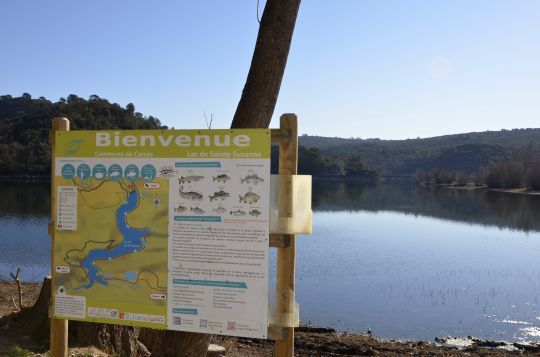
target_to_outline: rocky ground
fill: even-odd
[[[442,338],[432,342],[414,341],[383,340],[367,334],[361,334],[338,332],[331,329],[303,326],[298,328],[295,337],[295,351],[297,356],[448,356],[504,356],[515,355],[540,356],[540,345],[526,345],[480,340],[471,337],[463,339]],[[38,346],[24,336],[20,336],[15,339],[5,337],[6,326],[1,326],[1,317],[11,314],[18,309],[18,289],[14,282],[0,281],[0,356],[20,357],[27,356],[47,356],[46,346]],[[273,356],[274,342],[263,340],[214,336],[212,343],[224,347],[227,351],[215,355],[236,356]],[[22,284],[23,306],[31,306],[38,296],[40,289],[40,284]],[[72,356],[108,356],[94,347],[70,349]]]

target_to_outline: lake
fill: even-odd
[[[436,336],[466,336],[513,341],[540,341],[540,313],[538,297],[540,290],[540,197],[492,192],[420,187],[409,181],[394,181],[368,185],[337,182],[322,182],[315,180],[313,187],[313,236],[298,236],[297,253],[297,295],[302,321],[343,330],[363,332],[370,328],[375,335],[383,337],[432,340]],[[24,185],[4,182],[0,189],[0,239],[2,246],[0,253],[0,276],[7,278],[11,270],[18,266],[22,267],[22,276],[26,281],[39,280],[49,271],[50,239],[47,234],[49,207],[49,192],[47,184]],[[271,253],[271,274],[275,269],[275,254]]]

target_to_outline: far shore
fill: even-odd
[[[349,182],[368,183],[372,183],[376,182],[380,179],[387,179],[385,178],[380,178],[376,176],[349,175],[311,175],[314,180],[329,181],[338,181],[342,182],[345,181]],[[0,182],[50,182],[52,178],[48,175],[0,175]]]
[[[540,196],[540,191],[536,190],[529,190],[526,188],[490,188],[485,185],[475,186],[477,185],[464,185],[460,186],[450,185],[436,185],[438,186],[451,189],[468,190],[484,190],[492,192],[498,192],[515,194],[528,195],[533,195]]]
[[[0,175],[0,182],[50,182],[50,178],[51,179],[50,175]]]
[[[382,181],[391,181],[407,179],[413,179],[412,176],[379,176],[345,175],[311,175],[313,180],[320,181],[349,182],[353,182],[363,184],[371,184]],[[485,185],[476,185],[471,183],[463,185],[442,184],[426,183],[422,183],[423,186],[430,186],[461,190],[484,190],[492,192],[498,192],[514,194],[540,196],[540,190],[529,190],[526,188],[491,188]],[[0,175],[0,182],[50,182],[51,177],[47,175]]]

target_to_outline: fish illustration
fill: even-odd
[[[230,211],[230,215],[237,216],[244,216],[246,213],[245,212],[240,210],[235,210],[237,211]]]
[[[251,191],[249,191],[243,196],[239,195],[240,201],[238,202],[243,203],[241,202],[245,203],[252,204],[257,202],[261,197],[257,194]]]
[[[171,167],[173,166],[163,166],[160,171],[160,175],[164,177],[170,177],[174,175],[175,174],[175,170]]]
[[[231,196],[230,195],[230,194],[226,192],[221,190],[222,191],[216,192],[215,192],[213,196],[211,194],[209,197],[211,202],[214,200],[221,199],[222,201]]]
[[[131,178],[135,177],[137,176],[137,172],[131,171],[127,173],[126,176],[126,177]]]
[[[230,180],[230,177],[227,175],[225,174],[221,174],[213,178],[213,181],[222,182],[222,183],[226,183],[226,181]]]
[[[261,212],[256,209],[255,209],[251,211],[250,210],[249,215],[256,217],[260,216],[261,214]]]
[[[183,184],[187,182],[187,183],[196,182],[201,180],[205,178],[203,176],[191,175],[192,176],[187,176],[183,177],[183,175],[179,180],[179,184]]]
[[[223,213],[227,212],[227,209],[221,206],[216,207],[218,208],[213,209],[213,212],[215,212],[219,214],[223,214]]]
[[[192,208],[194,207],[190,207],[190,211],[196,214],[204,214],[205,212],[204,210],[198,207]]]
[[[261,182],[264,182],[264,179],[260,178],[257,174],[253,174],[251,175],[247,175],[244,179],[240,179],[241,181],[241,183],[246,183],[256,185]]]
[[[203,196],[200,193],[193,191],[186,192],[182,191],[183,187],[184,186],[180,186],[179,191],[179,196],[182,198],[190,200],[198,200],[198,201],[202,200]]]
[[[97,179],[100,179],[104,178],[104,173],[102,172],[99,172],[95,173],[94,177]]]
[[[174,208],[175,213],[182,213],[186,212],[187,208],[187,207],[180,205],[179,204],[178,208]]]
[[[113,171],[115,172],[111,172],[110,175],[112,177],[118,177],[120,176],[120,172],[118,171]]]

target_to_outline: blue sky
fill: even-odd
[[[299,115],[300,132],[313,135],[371,138],[376,137],[397,139],[434,136],[454,133],[540,126],[540,0],[439,0],[435,1],[401,0],[304,0],[301,6],[288,62],[272,126],[277,127],[280,113],[294,112]],[[123,105],[133,102],[137,111],[158,117],[163,123],[176,128],[205,128],[204,112],[214,114],[214,128],[227,128],[230,124],[246,78],[257,34],[256,0],[232,1],[103,1],[37,1],[8,0],[0,2],[0,94],[43,96],[55,101],[72,93],[86,98],[93,93]]]

